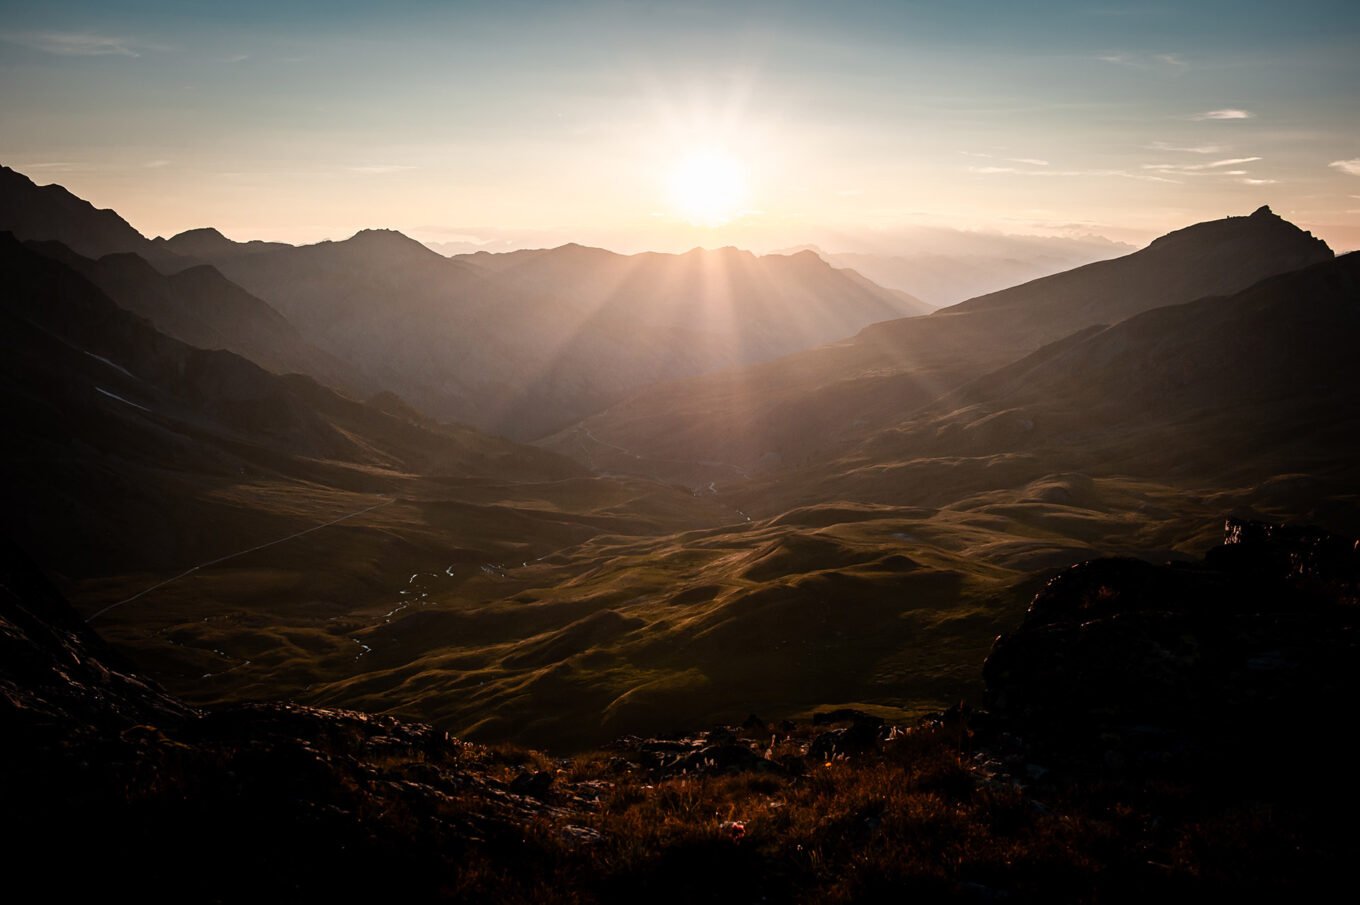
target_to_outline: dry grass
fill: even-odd
[[[802,902],[835,903],[891,901],[1143,901],[1218,892],[1246,899],[1298,889],[1344,864],[1344,851],[1329,848],[1309,806],[1283,797],[1266,806],[1243,789],[1208,791],[1196,783],[1075,782],[1026,788],[993,779],[952,729],[924,729],[896,738],[865,757],[806,763],[805,771],[657,777],[610,754],[578,758],[559,773],[563,794],[586,783],[606,790],[582,825],[595,832],[585,840],[546,818],[527,832],[514,851],[483,849],[461,870],[455,896],[486,901],[585,902]]]

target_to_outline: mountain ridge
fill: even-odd
[[[10,232],[25,239],[58,241],[80,254],[96,258],[110,253],[133,252],[159,263],[173,265],[177,256],[159,247],[139,232],[112,209],[100,209],[58,184],[39,186],[30,178],[6,166],[0,165],[0,232]]]
[[[183,262],[186,266],[166,275],[135,252],[113,253],[94,260],[79,255],[56,241],[29,241],[28,247],[83,274],[124,308],[149,319],[162,332],[198,348],[232,350],[273,373],[305,373],[346,394],[357,397],[374,391],[373,382],[355,367],[307,343],[289,321],[269,305],[228,280],[214,265]]]
[[[542,442],[549,447],[621,470],[694,481],[731,478],[731,469],[704,469],[702,462],[721,462],[746,470],[822,455],[831,444],[891,423],[946,392],[1083,328],[1120,321],[1141,311],[1244,289],[1260,279],[1334,257],[1324,243],[1271,213],[1196,223],[1128,256],[1087,265],[917,317],[873,323],[849,339],[763,364],[654,387]]]

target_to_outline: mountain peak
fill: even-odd
[[[360,230],[351,237],[350,242],[355,240],[375,242],[382,241],[391,241],[414,242],[416,241],[397,230],[388,228],[366,228]]]
[[[367,260],[373,263],[381,263],[385,266],[401,263],[413,265],[428,260],[446,261],[444,257],[427,246],[397,230],[384,228],[369,228],[360,230],[347,239],[336,241],[325,241],[309,247],[319,250],[327,249],[359,256],[356,260]]]
[[[202,227],[182,231],[168,238],[158,237],[152,241],[157,245],[183,255],[208,257],[233,250],[237,244],[213,227]]]
[[[114,211],[98,208],[58,184],[39,186],[31,178],[7,166],[0,166],[0,230],[11,231],[21,240],[59,241],[78,254],[95,259],[114,252],[133,252],[155,258],[158,250],[151,242]]]
[[[716,248],[708,248],[701,246],[696,246],[688,251],[683,253],[678,257],[687,258],[712,258],[724,260],[749,259],[756,259],[753,252],[729,245]]]
[[[1273,254],[1296,254],[1299,259],[1295,266],[1300,267],[1333,257],[1333,253],[1324,241],[1273,212],[1268,205],[1263,205],[1248,216],[1234,216],[1203,222],[1170,232],[1153,241],[1147,248],[1166,250],[1170,248],[1197,249],[1202,252],[1209,248],[1224,248],[1225,244],[1239,246],[1241,253],[1250,256],[1265,252]]]
[[[229,242],[227,237],[214,227],[201,227],[183,231],[171,237],[168,241],[185,240],[207,240]]]
[[[367,228],[359,231],[343,242],[355,246],[372,249],[397,250],[410,253],[418,251],[422,253],[437,254],[416,240],[395,229],[379,228]]]

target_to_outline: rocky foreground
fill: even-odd
[[[1344,879],[1360,846],[1360,783],[1350,762],[1351,711],[1360,680],[1360,545],[1319,532],[1230,520],[1224,544],[1199,563],[1157,566],[1130,560],[1100,560],[1072,567],[1048,582],[1017,629],[999,640],[985,667],[985,710],[961,706],[906,727],[848,709],[772,724],[758,718],[678,738],[621,739],[604,751],[568,759],[461,743],[437,728],[366,714],[275,704],[198,709],[176,700],[130,670],[15,548],[0,551],[0,855],[12,884],[40,883],[51,894],[129,895],[135,900],[217,901],[393,898],[487,902],[780,901],[1146,901],[1149,896],[1232,895],[1242,900],[1296,894]]]

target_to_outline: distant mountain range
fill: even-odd
[[[941,307],[1098,261],[1134,252],[1135,247],[1097,237],[1022,236],[922,227],[914,227],[868,241],[851,237],[840,240],[856,250],[829,251],[814,244],[789,250],[811,250],[835,267],[853,269],[879,284],[911,293],[935,307]]]
[[[1333,258],[1325,244],[1264,208],[1247,217],[1231,217],[1179,230],[1130,255],[1081,267],[942,309],[928,316],[874,324],[851,339],[764,364],[657,386],[547,440],[545,444],[599,467],[692,480],[727,479],[755,468],[798,463],[889,426],[948,391],[1078,331],[1099,324],[1112,324],[1146,310],[1239,291],[1266,277]]]
[[[825,481],[809,492],[822,498],[890,503],[952,502],[967,471],[978,491],[1003,473],[1008,484],[1039,480],[1048,474],[1123,475],[1239,491],[1268,507],[1274,498],[1310,502],[1313,518],[1330,521],[1354,498],[1360,467],[1346,451],[1360,447],[1360,366],[1350,345],[1360,333],[1360,253],[1355,253],[1268,278],[1237,293],[1152,309],[1111,326],[1088,328],[946,394],[886,430],[870,435],[846,453],[811,468]],[[792,481],[805,496],[814,481],[805,473]]]
[[[39,187],[7,167],[0,175],[0,227],[25,240],[55,242],[92,261],[112,254],[137,255],[174,280],[181,296],[196,278],[199,292],[235,295],[233,303],[167,301],[168,287],[148,288],[150,268],[143,268],[135,290],[128,282],[129,262],[90,264],[85,270],[129,307],[151,317],[160,328],[192,343],[233,349],[272,369],[296,370],[352,392],[392,391],[432,415],[523,439],[548,433],[654,382],[771,358],[844,336],[870,323],[928,311],[929,307],[900,291],[884,289],[853,272],[834,269],[811,253],[759,258],[732,248],[675,255],[623,256],[573,245],[548,250],[446,259],[394,230],[366,230],[345,241],[297,247],[281,243],[233,242],[211,227],[148,240],[112,211],[100,211],[58,186]],[[260,316],[261,306],[242,301],[252,295],[283,316],[271,327],[234,321]],[[205,264],[225,275],[210,291]],[[195,279],[180,273],[198,267]]]
[[[0,234],[0,270],[6,289],[0,387],[7,417],[3,459],[26,477],[6,485],[6,530],[50,554],[46,561],[65,575],[86,575],[110,568],[144,568],[190,560],[222,548],[240,526],[232,504],[213,500],[209,488],[222,481],[321,480],[357,494],[380,492],[392,484],[381,475],[410,472],[531,481],[580,474],[581,468],[551,454],[430,421],[394,401],[357,402],[300,375],[278,376],[233,353],[195,348],[159,332],[148,321],[121,307],[70,264]],[[80,270],[94,269],[103,277],[127,264],[132,273],[132,292],[198,278],[192,270],[168,278],[140,273],[140,259],[113,256],[96,264],[76,258]]]
[[[228,280],[213,265],[199,264],[165,275],[134,252],[114,253],[95,260],[79,256],[59,242],[27,242],[31,249],[58,260],[85,276],[120,306],[147,319],[161,331],[195,347],[233,351],[276,373],[305,373],[352,395],[371,394],[378,389],[360,370],[304,341],[295,328],[273,308]]]
[[[5,403],[3,528],[138,667],[193,703],[276,698],[421,717],[468,737],[587,749],[626,733],[682,731],[716,721],[856,704],[903,720],[977,691],[980,660],[1056,568],[1101,555],[1183,558],[1218,540],[1224,514],[1316,522],[1353,536],[1360,532],[1357,405],[1360,284],[1355,255],[1343,257],[1267,209],[1183,228],[1134,253],[1044,277],[925,315],[913,300],[807,253],[759,257],[733,249],[625,256],[583,246],[444,258],[397,232],[377,230],[310,246],[234,242],[209,229],[149,241],[116,216],[5,170],[0,241],[0,397]],[[492,436],[487,429],[527,438],[554,431],[533,446]]]
[[[926,311],[915,299],[877,286],[851,272],[835,270],[813,255],[759,258],[734,249],[626,257],[578,246],[494,256],[485,254],[446,259],[396,232],[367,230],[346,241],[244,254],[232,247],[209,258],[232,279],[273,304],[314,343],[358,365],[385,386],[437,417],[451,418],[521,439],[534,437],[582,417],[653,382],[769,358],[834,339],[872,322]],[[175,238],[165,246],[177,251],[191,246]],[[192,245],[202,255],[204,242]]]
[[[0,166],[0,232],[9,232],[22,239],[59,242],[79,255],[96,259],[109,254],[132,253],[167,266],[174,266],[175,261],[112,210],[97,208],[58,185],[37,186],[32,180],[8,167]]]

